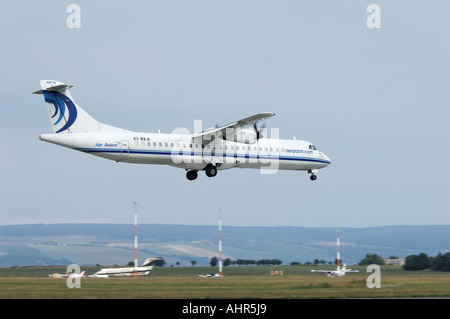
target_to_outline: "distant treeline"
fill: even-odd
[[[405,265],[402,267],[406,270],[422,270],[429,269],[439,271],[450,271],[450,251],[444,254],[440,253],[435,257],[429,257],[426,253],[421,253],[417,255],[411,255],[407,256],[405,260]]]

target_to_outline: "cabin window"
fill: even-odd
[[[174,147],[174,143],[172,143],[169,145],[173,148]]]
[[[159,142],[159,147],[162,147],[162,142]]]

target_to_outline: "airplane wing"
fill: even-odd
[[[264,113],[259,113],[243,119],[237,121],[223,126],[211,129],[198,133],[193,133],[193,138],[197,138],[201,137],[205,140],[211,140],[211,136],[221,131],[222,132],[222,136],[226,136],[227,130],[235,130],[239,128],[243,128],[247,126],[252,125],[259,122],[271,117],[276,114],[272,112],[266,112]]]
[[[65,278],[69,277],[68,275],[55,273],[53,274],[48,275],[49,277],[54,278]]]
[[[327,273],[331,273],[335,271],[318,270],[311,270],[311,272],[318,272]]]

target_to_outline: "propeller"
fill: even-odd
[[[263,123],[261,127],[258,129],[256,122],[255,124],[254,122],[253,127],[256,133],[256,139],[258,140],[263,137],[263,134],[262,133],[265,128],[265,123]]]

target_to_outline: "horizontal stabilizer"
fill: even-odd
[[[62,85],[51,86],[53,87],[49,87],[45,90],[50,91],[63,91],[72,87],[73,87],[73,85],[65,84],[60,84]],[[34,94],[43,94],[43,90],[37,90],[39,91],[31,92]]]

